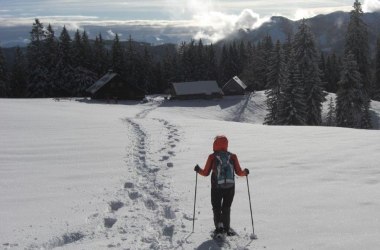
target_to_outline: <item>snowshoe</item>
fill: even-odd
[[[234,232],[234,230],[230,228],[231,229],[226,230],[225,232],[227,236],[236,236],[237,234],[235,230]]]
[[[216,228],[212,234],[212,238],[218,240],[223,240],[225,235],[224,234],[224,230],[222,228],[218,228],[217,230]]]

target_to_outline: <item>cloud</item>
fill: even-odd
[[[222,39],[236,31],[240,29],[253,29],[259,27],[263,22],[269,21],[269,17],[264,18],[260,18],[259,14],[256,13],[249,9],[245,9],[238,15],[229,15],[219,12],[215,12],[203,13],[199,15],[194,15],[193,20],[196,26],[200,27],[199,30],[194,37],[196,39],[203,39],[210,42],[216,42]]]
[[[207,41],[205,42],[216,42],[231,34],[235,31],[241,29],[251,29],[259,27],[264,22],[269,20],[269,17],[261,18],[259,14],[255,13],[252,9],[244,9],[240,12],[232,13],[228,13],[224,7],[224,2],[211,0],[188,0],[184,1],[172,0],[166,0],[166,5],[173,6],[169,9],[172,19],[184,18],[184,17],[188,19],[192,27],[198,27],[194,36],[194,39],[202,39]]]
[[[294,20],[299,20],[304,18],[306,19],[316,15],[314,11],[310,9],[297,9],[294,16]]]
[[[129,34],[120,29],[121,25],[136,34],[140,31],[154,31],[151,35],[184,34],[189,35],[196,39],[202,38],[206,42],[215,42],[222,39],[240,29],[252,29],[260,27],[263,23],[268,21],[273,14],[285,16],[284,13],[293,13],[293,20],[298,20],[304,18],[309,18],[318,14],[326,14],[338,10],[349,11],[353,7],[349,5],[338,5],[335,1],[332,5],[320,0],[311,7],[309,3],[302,1],[297,1],[298,10],[294,10],[292,6],[285,6],[283,2],[259,0],[255,1],[241,0],[232,1],[210,0],[149,0],[145,1],[137,0],[110,0],[110,4],[100,3],[94,0],[88,0],[80,2],[76,0],[57,0],[61,6],[67,6],[71,11],[74,7],[77,9],[86,2],[87,10],[91,10],[88,16],[75,15],[76,12],[68,12],[72,15],[64,15],[65,11],[59,8],[54,11],[59,14],[47,16],[22,13],[11,17],[9,12],[0,10],[0,26],[7,27],[22,25],[30,28],[36,16],[45,26],[49,23],[53,26],[63,27],[64,24],[69,31],[86,30],[88,26],[101,26],[103,31],[111,38],[120,33]],[[129,16],[128,11],[135,10],[148,12],[161,6],[165,11],[152,12],[153,16],[144,20],[121,20],[120,16],[112,14],[116,5],[118,13],[124,12],[123,16]],[[364,2],[363,8],[374,10],[379,7],[379,0],[368,0]],[[272,13],[261,16],[263,9]],[[72,5],[68,6],[67,1],[73,1]],[[149,20],[157,17],[159,20]]]
[[[365,0],[363,3],[363,11],[366,12],[376,12],[380,11],[380,0]]]

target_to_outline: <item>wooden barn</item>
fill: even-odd
[[[247,87],[243,81],[236,76],[232,78],[222,87],[222,89],[223,93],[226,95],[244,95],[247,88]]]
[[[86,90],[90,94],[92,99],[104,99],[108,100],[112,99],[117,100],[121,99],[134,100],[142,100],[145,96],[145,92],[137,87],[124,81],[118,74],[110,71],[102,77]]]
[[[193,99],[202,99],[223,98],[223,92],[219,87],[216,81],[195,81],[193,82],[180,82],[171,84],[171,99],[180,99],[184,100]]]

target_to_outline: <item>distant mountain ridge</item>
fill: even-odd
[[[113,33],[124,34],[122,38],[126,38],[126,34],[130,34],[134,41],[147,43],[152,45],[173,44],[178,44],[184,41],[190,41],[198,31],[193,27],[189,27],[185,31],[183,27],[178,29],[172,28],[166,28],[162,30],[155,29],[151,27],[145,28],[117,25],[119,26],[103,26],[91,25],[81,27],[88,32],[90,39],[94,39],[95,35],[102,34],[104,40],[113,40],[107,35],[111,29]],[[339,54],[343,53],[345,36],[350,16],[348,12],[339,12],[341,11],[328,14],[315,16],[307,20],[316,38],[318,48],[327,53],[333,51]],[[301,20],[293,21],[281,16],[272,16],[270,21],[263,24],[258,29],[248,30],[240,30],[236,31],[224,39],[218,42],[218,44],[227,43],[235,39],[241,39],[245,41],[257,42],[267,35],[271,36],[274,42],[277,40],[284,42],[288,36],[296,33]],[[29,38],[33,20],[31,20],[30,26],[24,26],[8,27],[0,26],[0,46],[7,48],[18,46],[25,47]],[[368,26],[370,50],[375,47],[377,37],[380,37],[380,11],[373,13],[363,13],[363,20]],[[56,36],[59,36],[60,30],[56,30]]]
[[[344,47],[345,36],[350,17],[349,12],[334,12],[326,15],[320,15],[307,19],[306,20],[315,36],[318,48],[322,51],[327,53],[333,51],[339,54],[343,53]],[[267,22],[258,28],[253,30],[239,30],[232,34],[221,42],[228,42],[236,39],[240,39],[246,41],[250,41],[255,43],[264,38],[265,36],[270,35],[274,41],[279,40],[282,42],[286,41],[289,35],[294,35],[297,31],[300,21],[293,21],[284,17],[278,16],[272,16],[270,22]],[[373,50],[377,39],[380,38],[380,12],[368,13],[363,14],[363,20],[367,25],[369,36],[369,41],[370,49]]]

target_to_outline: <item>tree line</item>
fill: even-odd
[[[167,47],[162,55],[158,56],[151,45],[134,42],[131,37],[125,42],[121,42],[118,33],[112,41],[105,41],[100,33],[94,40],[90,40],[86,32],[77,30],[72,39],[65,26],[57,37],[50,24],[46,27],[36,18],[30,33],[30,42],[25,51],[16,47],[13,64],[6,64],[0,47],[0,97],[57,97],[86,96],[85,90],[110,69],[119,74],[125,81],[142,89],[148,94],[165,92],[169,87],[171,82],[206,80],[216,80],[221,86],[234,76],[239,76],[249,87],[249,91],[266,90],[268,114],[264,123],[276,125],[320,125],[322,121],[321,116],[322,104],[325,100],[326,91],[338,94],[335,102],[330,99],[329,125],[364,128],[370,128],[370,99],[380,100],[380,40],[377,41],[375,58],[370,58],[366,26],[361,19],[363,14],[360,2],[356,0],[350,16],[350,21],[346,35],[345,52],[342,57],[333,53],[321,53],[317,51],[315,39],[305,19],[302,21],[296,34],[282,43],[275,41],[268,35],[257,43],[238,41],[227,43],[205,45],[201,40],[180,43],[174,51]]]
[[[331,54],[325,61],[323,54],[319,57],[316,47],[315,39],[305,20],[302,20],[297,33],[291,38],[287,44],[281,45],[278,41],[267,58],[268,65],[266,67],[267,91],[266,89],[268,113],[265,119],[265,123],[271,125],[322,125],[321,117],[322,105],[326,96],[326,90],[336,93],[336,101],[330,99],[327,121],[327,125],[356,128],[371,128],[371,117],[370,108],[371,98],[379,101],[380,85],[379,71],[380,67],[380,41],[377,42],[376,57],[374,61],[375,66],[373,68],[369,52],[368,32],[365,24],[362,19],[363,13],[360,2],[356,0],[350,13],[350,19],[345,39],[344,58],[337,58],[335,54]]]

